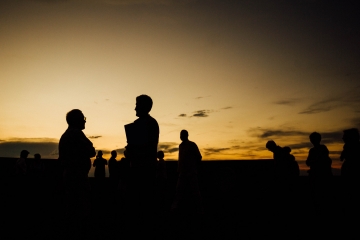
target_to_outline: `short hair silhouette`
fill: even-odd
[[[41,155],[39,153],[35,153],[37,154],[34,154],[34,158],[37,159],[41,159]]]
[[[28,155],[30,153],[26,150],[22,150],[20,154],[20,157],[26,158]]]
[[[116,150],[112,150],[114,151],[111,151],[111,156],[116,157],[117,155],[117,154]]]
[[[97,156],[95,157],[101,157],[103,154],[104,153],[100,150],[99,149]]]
[[[152,108],[153,102],[150,96],[146,95],[142,94],[144,95],[141,95],[137,97],[136,96],[136,100],[137,104],[139,104],[142,110],[146,111],[148,113],[150,112]]]
[[[309,137],[311,142],[314,143],[320,143],[321,139],[321,136],[318,132],[314,132],[310,134]]]
[[[359,132],[357,128],[352,128],[350,129],[344,130],[343,133],[344,133],[343,137],[344,141],[348,141],[353,142],[359,141]]]
[[[291,154],[289,153],[291,153],[291,148],[287,146],[283,147],[284,152]]]
[[[74,109],[70,111],[66,114],[66,120],[69,125],[73,125],[79,123],[77,122],[83,121],[85,120],[84,116],[81,110],[77,109]]]
[[[162,151],[158,151],[157,156],[157,157],[161,159],[164,158],[164,152]]]

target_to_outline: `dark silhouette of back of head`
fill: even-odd
[[[349,143],[358,142],[359,140],[359,133],[358,129],[354,128],[352,128],[350,129],[344,130],[343,133],[344,133],[343,135],[343,139],[344,143]]]
[[[182,130],[180,133],[180,139],[183,141],[187,141],[188,139],[188,137],[189,135],[187,130]]]
[[[321,141],[321,136],[318,132],[314,132],[310,134],[309,137],[311,143],[315,146],[319,145]]]
[[[25,160],[28,156],[29,152],[26,150],[22,150],[20,154],[20,155],[21,158],[25,158]]]
[[[66,114],[66,120],[69,126],[70,127],[71,127],[83,130],[85,127],[86,119],[80,109],[74,109],[70,111]]]
[[[162,151],[158,151],[157,155],[158,159],[163,159],[164,157],[164,152]]]
[[[100,150],[99,150],[97,155],[96,158],[101,158],[103,156],[103,152]]]
[[[111,152],[111,156],[114,158],[118,157],[117,156],[117,152],[114,150],[112,151]]]
[[[41,155],[39,153],[35,153],[37,154],[34,154],[34,158],[38,160],[39,160],[41,159]]]
[[[136,106],[135,110],[136,112],[136,116],[141,117],[146,115],[151,111],[153,103],[152,98],[147,95],[141,95],[137,97],[136,98]]]

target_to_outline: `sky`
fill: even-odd
[[[360,7],[349,1],[319,1],[315,0],[271,1],[140,0],[1,0],[0,5],[0,79],[2,92],[0,96],[0,157],[18,157],[21,149],[28,149],[31,154],[40,153],[43,158],[58,158],[57,143],[67,127],[65,114],[72,109],[81,109],[87,119],[85,133],[98,150],[103,150],[107,159],[111,150],[117,150],[120,159],[126,143],[124,125],[135,121],[135,98],[143,93],[149,95],[154,103],[150,113],[160,125],[159,150],[164,150],[166,160],[177,160],[180,130],[185,129],[189,131],[189,139],[197,143],[204,160],[267,159],[273,156],[264,146],[271,139],[281,146],[289,146],[297,160],[303,164],[311,147],[308,136],[311,132],[318,131],[330,151],[334,167],[340,167],[339,155],[342,149],[342,130],[360,126]]]

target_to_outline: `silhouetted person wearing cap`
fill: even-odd
[[[266,143],[266,148],[273,153],[274,165],[274,169],[275,177],[283,177],[284,173],[284,166],[286,161],[285,152],[282,147],[278,146],[273,140],[271,140]]]
[[[91,205],[90,204],[90,186],[88,176],[89,171],[91,167],[91,162],[90,158],[95,156],[96,153],[92,143],[85,135],[82,131],[85,127],[86,119],[81,111],[77,109],[74,109],[67,113],[66,118],[68,124],[68,128],[61,137],[59,143],[59,158],[64,167],[63,178],[66,197],[66,208],[69,219],[76,225],[81,224],[81,226],[75,227],[75,230],[79,228],[88,228],[88,223]],[[83,229],[82,234],[88,233],[88,230]]]
[[[105,178],[106,175],[105,170],[105,165],[107,165],[107,160],[102,157],[103,155],[102,151],[100,150],[99,150],[97,155],[96,158],[93,163],[93,167],[95,167],[94,176],[96,178],[101,178],[101,179]]]
[[[132,124],[125,125],[127,140],[126,152],[130,161],[131,173],[129,185],[129,189],[132,199],[130,207],[133,212],[131,221],[135,221],[134,225],[136,225],[140,228],[145,228],[150,231],[152,231],[151,227],[150,227],[153,222],[152,218],[153,212],[154,192],[154,188],[156,173],[157,151],[157,147],[159,139],[159,126],[157,122],[149,113],[152,108],[153,102],[149,96],[145,95],[136,96],[136,105],[135,109],[137,118]],[[138,220],[134,219],[139,216]]]
[[[198,178],[198,168],[199,162],[203,159],[197,145],[193,142],[188,139],[189,134],[188,134],[187,130],[182,130],[180,133],[180,138],[183,142],[179,145],[178,168],[178,180],[176,188],[176,193],[174,201],[172,205],[172,211],[177,211],[180,207],[184,207],[185,204],[189,204],[191,201],[195,206],[196,212],[202,214],[203,212],[202,200],[199,187]]]

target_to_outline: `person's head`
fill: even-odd
[[[29,152],[26,150],[22,150],[20,154],[20,155],[21,158],[25,158],[25,160],[28,156]]]
[[[189,135],[187,130],[182,130],[180,133],[180,139],[183,141],[187,141],[188,139],[188,137]]]
[[[118,157],[117,156],[117,152],[114,150],[112,151],[111,152],[111,156],[114,158]]]
[[[358,142],[359,140],[359,132],[357,128],[352,128],[350,129],[344,130],[343,133],[343,138],[342,138],[345,143],[347,143]]]
[[[163,159],[164,157],[164,152],[162,151],[158,151],[157,154],[157,158],[159,159]]]
[[[34,154],[34,158],[38,160],[39,160],[41,159],[41,155],[39,153],[35,153],[37,154]]]
[[[291,152],[291,148],[287,146],[283,147],[284,152],[288,154],[292,153]]]
[[[140,117],[145,116],[149,113],[152,108],[153,102],[151,98],[147,95],[141,95],[137,97],[136,98],[136,106],[135,110],[136,112],[136,116]]]
[[[66,114],[66,120],[69,126],[72,127],[82,130],[86,128],[85,127],[86,119],[80,109],[74,109],[70,111]]]
[[[321,135],[319,133],[315,132],[311,133],[309,136],[310,142],[314,145],[319,145],[321,140]]]
[[[266,148],[270,151],[273,152],[275,149],[277,145],[276,144],[273,140],[269,140],[266,144]]]
[[[101,158],[103,156],[103,152],[100,150],[99,150],[96,157],[99,158]]]

